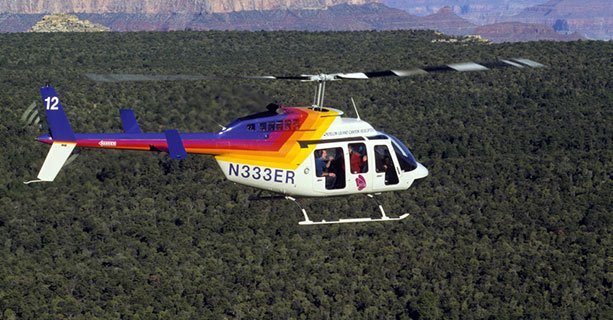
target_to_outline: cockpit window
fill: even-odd
[[[394,136],[388,135],[392,141],[392,145],[399,161],[400,166],[402,171],[408,172],[417,169],[417,163],[414,157],[411,153],[409,149],[398,139]]]

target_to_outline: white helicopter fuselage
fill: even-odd
[[[367,194],[408,189],[416,179],[425,178],[428,174],[428,170],[415,160],[415,167],[409,170],[401,165],[401,160],[413,156],[404,154],[398,140],[376,130],[368,123],[360,119],[341,117],[343,111],[327,108],[327,110],[335,114],[335,118],[319,139],[307,141],[297,140],[292,142],[310,151],[306,157],[293,168],[260,165],[237,161],[227,161],[220,157],[216,157],[218,164],[229,181],[290,196],[307,197],[322,197],[355,194]],[[321,160],[329,167],[318,173],[317,166],[322,150],[326,150],[327,158]],[[330,177],[331,172],[335,177]]]

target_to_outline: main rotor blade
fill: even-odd
[[[306,74],[296,75],[286,75],[278,76],[274,75],[254,76],[214,76],[192,75],[157,75],[135,74],[104,74],[88,73],[84,75],[91,80],[99,82],[125,82],[130,81],[134,82],[145,81],[188,81],[211,80],[244,79],[280,80],[314,81],[318,82],[340,80],[362,80],[374,78],[389,77],[406,77],[432,73],[455,72],[469,72],[511,67],[520,68],[537,68],[544,67],[543,64],[524,58],[515,58],[513,59],[503,59],[493,62],[480,63],[470,62],[458,63],[436,66],[432,66],[402,70],[386,70],[365,72],[345,73],[320,74],[310,75]]]
[[[197,75],[157,75],[135,74],[106,74],[86,73],[85,76],[91,80],[99,82],[131,82],[154,81],[188,81],[207,80],[218,79],[217,77]]]
[[[242,76],[239,78],[248,79],[255,79],[274,80],[293,80],[308,81],[312,80],[310,76],[300,75],[298,76]]]
[[[213,76],[191,75],[158,75],[136,74],[108,74],[86,73],[85,76],[92,81],[101,82],[134,82],[157,81],[189,81],[212,80],[241,79],[248,79],[265,80],[269,79],[274,80],[296,80],[309,81],[311,76]]]
[[[426,67],[403,70],[388,70],[357,73],[348,73],[334,74],[338,79],[358,80],[383,77],[405,77],[431,73],[458,72],[464,72],[483,71],[492,69],[513,67],[520,68],[530,67],[531,68],[537,68],[544,67],[544,65],[528,59],[516,58],[517,59],[501,60],[493,62],[482,63],[468,62]]]

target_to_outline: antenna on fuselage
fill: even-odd
[[[351,101],[353,105],[354,109],[356,113],[357,119],[360,120],[360,116],[356,105],[354,100],[352,96],[351,99]]]

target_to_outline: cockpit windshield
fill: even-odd
[[[413,170],[417,168],[417,162],[412,154],[408,148],[398,139],[392,135],[386,134],[392,141],[392,145],[399,161],[400,166],[402,171],[408,172]]]

